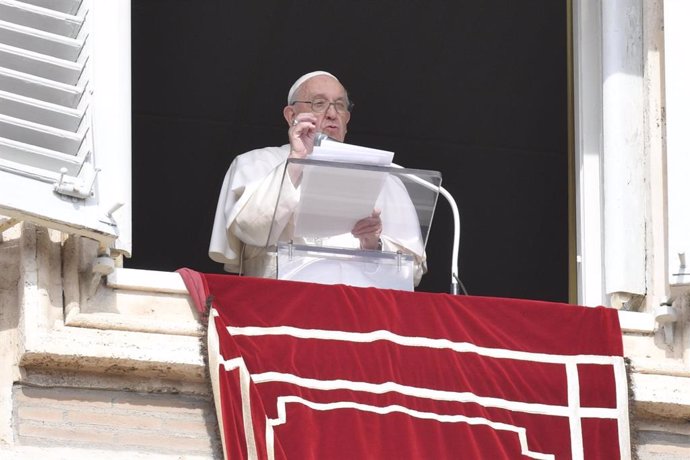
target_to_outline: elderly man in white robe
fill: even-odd
[[[335,140],[344,142],[352,108],[346,90],[334,75],[323,71],[315,71],[302,76],[291,87],[283,114],[288,126],[289,143],[280,147],[268,147],[247,152],[235,158],[226,174],[218,202],[209,250],[211,260],[224,264],[225,271],[252,276],[273,278],[277,276],[275,245],[278,241],[292,240],[290,220],[299,198],[299,171],[288,168],[285,181],[283,179],[287,159],[308,159],[314,148],[317,134],[322,133]],[[355,224],[350,233],[320,241],[321,245],[335,247],[379,251],[401,252],[413,256],[413,283],[417,285],[426,269],[424,245],[414,208],[402,184],[390,181],[385,184],[374,209]],[[398,235],[386,233],[386,205],[399,211],[401,202],[405,203],[404,211],[412,222],[405,224],[406,229],[397,231]],[[367,281],[347,279],[342,269],[335,273],[325,273],[320,268],[319,282],[367,285]],[[275,210],[279,193],[281,206]]]

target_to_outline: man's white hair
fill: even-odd
[[[322,75],[328,76],[338,81],[337,77],[330,73],[325,71],[314,71],[306,74],[297,79],[290,89],[288,94],[287,101],[288,105],[291,105],[294,101],[295,94],[301,85],[311,78]]]

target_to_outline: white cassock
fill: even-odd
[[[289,154],[289,144],[279,147],[269,147],[251,151],[236,157],[226,173],[218,201],[209,249],[209,255],[212,260],[224,264],[225,271],[266,278],[275,278],[277,271],[274,245],[279,241],[294,240],[290,232],[293,225],[292,215],[299,202],[299,188],[295,188],[289,179],[283,180],[286,161]],[[418,284],[427,267],[423,240],[415,209],[403,184],[396,177],[388,176],[375,205],[381,210],[382,228],[382,250],[394,252],[401,251],[414,257],[414,285]],[[325,239],[319,243],[323,246],[345,248],[359,248],[359,240],[349,233]],[[358,284],[331,278],[329,283]],[[396,219],[386,219],[386,209]],[[276,202],[280,193],[280,208],[276,210]]]

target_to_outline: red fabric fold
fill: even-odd
[[[182,278],[195,306],[200,313],[207,313],[209,308],[207,304],[209,301],[210,295],[205,276],[198,272],[188,268],[181,268],[176,271]]]

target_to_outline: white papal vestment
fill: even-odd
[[[278,242],[291,240],[292,214],[299,201],[299,188],[295,188],[287,177],[282,181],[290,146],[286,145],[279,147],[270,147],[254,150],[238,156],[234,159],[225,176],[218,201],[209,249],[209,255],[212,260],[224,264],[225,271],[253,276],[276,278],[276,258],[269,248]],[[384,184],[383,189],[376,203],[376,208],[380,209],[383,229],[381,238],[383,251],[399,251],[414,256],[414,285],[418,284],[426,268],[424,244],[415,209],[403,184],[396,177],[389,177]],[[325,239],[319,243],[325,246],[348,248],[359,248],[359,240],[348,233]],[[395,219],[386,217],[386,209],[395,210]],[[281,207],[276,211],[276,203],[279,193]],[[271,226],[275,218],[275,226],[271,232]],[[273,233],[269,240],[269,232]]]

